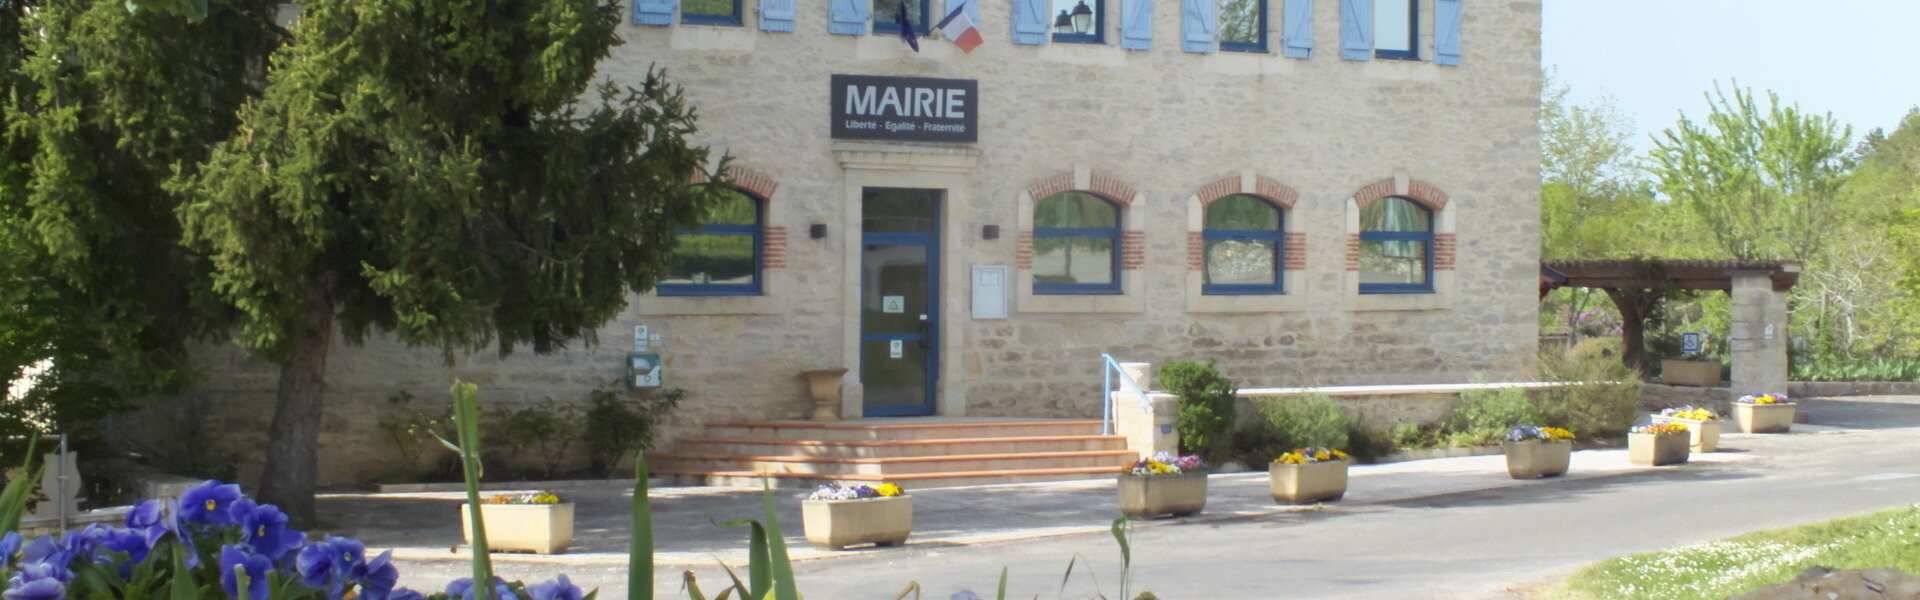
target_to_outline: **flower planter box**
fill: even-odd
[[[1348,485],[1349,459],[1304,464],[1270,463],[1270,486],[1273,499],[1280,504],[1307,504],[1337,500],[1343,497]]]
[[[1660,416],[1656,415],[1652,421],[1657,424],[1668,423],[1676,423],[1684,425],[1688,428],[1689,432],[1691,451],[1705,453],[1717,452],[1717,445],[1723,429],[1723,422],[1717,419],[1704,421]]]
[[[1749,404],[1736,402],[1733,406],[1733,415],[1739,431],[1743,433],[1785,433],[1789,431],[1794,419],[1797,403]]]
[[[1675,432],[1669,434],[1629,433],[1629,453],[1631,462],[1640,465],[1659,466],[1686,463],[1690,457],[1690,435]]]
[[[1516,479],[1530,479],[1556,477],[1564,474],[1569,469],[1572,441],[1523,441],[1523,442],[1503,442],[1510,476]]]
[[[1695,361],[1663,360],[1660,380],[1669,385],[1690,386],[1711,388],[1720,387],[1722,366],[1718,361]]]
[[[896,546],[905,543],[911,533],[913,520],[912,496],[901,496],[847,500],[819,500],[809,499],[802,502],[804,531],[809,542],[822,549],[841,550],[853,545],[868,543],[883,547]]]
[[[1170,516],[1175,517],[1188,516],[1200,512],[1206,504],[1207,473],[1190,473],[1147,475],[1143,476],[1124,473],[1118,477],[1119,502],[1122,513],[1130,519],[1142,520]]]
[[[542,554],[562,553],[572,542],[574,531],[574,505],[570,503],[555,504],[480,504],[481,514],[485,526],[489,551],[524,551]],[[473,542],[471,516],[464,502],[460,510],[463,533],[468,544]]]

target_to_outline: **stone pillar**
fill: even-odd
[[[1733,398],[1755,393],[1786,393],[1788,381],[1787,293],[1783,291],[1776,291],[1769,273],[1735,273],[1732,278],[1731,303],[1731,338],[1732,369],[1730,391]]]
[[[1160,453],[1178,454],[1178,398],[1169,394],[1152,393],[1152,365],[1148,363],[1122,363],[1120,368],[1145,390],[1149,390],[1144,399],[1123,381],[1116,381],[1109,398],[1111,414],[1114,418],[1115,434],[1125,436],[1128,448],[1144,459]]]

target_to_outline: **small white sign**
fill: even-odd
[[[883,313],[896,314],[905,313],[905,303],[904,296],[883,296],[882,309]]]
[[[649,343],[650,339],[648,326],[644,325],[636,325],[634,328],[634,352],[645,352],[649,350]]]
[[[889,342],[889,354],[890,358],[895,359],[903,358],[904,352],[904,342],[901,340],[893,340]]]
[[[1775,336],[1775,329],[1774,325],[1770,324],[1765,327],[1763,334],[1763,338],[1766,340],[1772,340]]]

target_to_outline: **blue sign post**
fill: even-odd
[[[1686,355],[1696,355],[1702,353],[1704,349],[1704,334],[1697,332],[1686,332],[1681,334],[1681,352]]]

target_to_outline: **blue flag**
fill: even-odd
[[[916,33],[913,27],[905,0],[900,0],[898,5],[897,22],[902,39],[916,52],[920,51]]]

